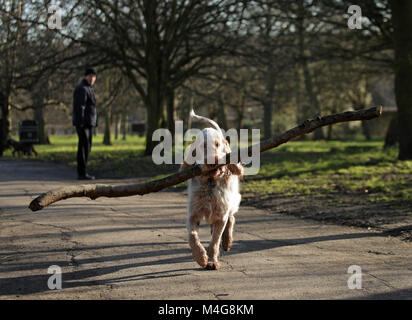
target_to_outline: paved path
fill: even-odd
[[[94,201],[84,198],[71,199],[59,202],[37,213],[31,212],[27,207],[32,198],[49,189],[76,183],[74,171],[65,167],[33,161],[14,161],[0,160],[0,299],[236,299],[347,299],[412,298],[412,244],[368,230],[321,224],[242,206],[235,227],[235,242],[232,250],[221,257],[221,269],[217,271],[202,270],[192,259],[186,239],[185,222],[185,194],[180,192],[163,192],[142,197],[114,198],[100,198]],[[46,283],[51,275],[46,271],[51,264],[61,266],[63,274],[63,289],[49,290]],[[353,264],[362,268],[362,289],[348,290],[348,268]],[[204,225],[200,230],[204,244],[209,240],[209,228]],[[98,182],[120,183],[106,180]]]

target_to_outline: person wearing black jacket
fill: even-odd
[[[97,71],[93,68],[87,68],[86,70],[84,79],[75,87],[73,98],[73,109],[72,120],[77,132],[78,136],[77,166],[78,178],[80,180],[92,180],[96,178],[88,174],[86,169],[88,158],[92,145],[92,129],[97,126],[97,119],[96,102],[93,89],[92,87],[96,81]]]

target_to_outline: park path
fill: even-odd
[[[412,244],[380,233],[351,227],[327,225],[243,206],[238,213],[233,249],[221,257],[221,269],[217,271],[202,270],[192,259],[186,239],[185,220],[185,194],[181,192],[168,192],[124,198],[100,198],[94,201],[84,198],[64,200],[36,213],[31,212],[27,207],[32,198],[49,189],[77,183],[74,170],[54,164],[23,160],[0,160],[0,299],[348,299],[372,299],[393,298],[412,299]],[[48,267],[53,265],[62,267],[62,290],[48,290]],[[349,276],[348,267],[352,265],[360,266],[362,271],[362,289],[349,289],[347,284]],[[209,239],[209,228],[203,224],[200,233],[205,245]],[[132,180],[115,181],[97,180],[104,183],[124,183]]]

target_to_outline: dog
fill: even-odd
[[[207,118],[196,115],[192,109],[190,116],[194,119],[199,120],[212,126],[202,130],[196,137],[195,141],[189,146],[179,170],[183,170],[191,167],[199,162],[204,173],[189,180],[188,187],[187,222],[188,240],[194,260],[202,267],[209,270],[215,270],[219,268],[218,260],[221,242],[224,250],[229,251],[233,242],[233,232],[235,221],[234,215],[238,211],[241,199],[239,191],[239,180],[243,175],[243,167],[241,163],[224,165],[213,170],[208,171],[215,167],[219,160],[225,158],[226,154],[231,152],[229,144],[217,123]],[[212,238],[207,253],[199,238],[199,224],[204,218],[211,226],[211,232]],[[211,165],[209,160],[215,160]]]
[[[13,150],[12,152],[13,158],[17,152],[19,158],[22,154],[24,155],[31,156],[33,152],[36,156],[38,155],[32,143],[19,142],[13,139],[9,138],[8,137],[6,144],[6,148],[10,148],[10,146]]]

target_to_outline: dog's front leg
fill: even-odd
[[[218,258],[219,256],[219,250],[221,238],[226,225],[227,219],[223,219],[225,220],[219,220],[212,224],[212,238],[210,244],[208,248],[208,254],[209,260],[207,264],[206,269],[213,270],[215,270],[219,268]]]
[[[222,237],[222,244],[223,248],[225,251],[229,251],[232,245],[233,241],[233,231],[235,222],[235,218],[232,212],[230,215],[224,231]]]
[[[207,264],[208,257],[205,249],[201,243],[199,237],[199,227],[200,219],[196,216],[190,216],[188,222],[189,244],[192,250],[192,255],[195,260],[201,267],[205,268]]]

